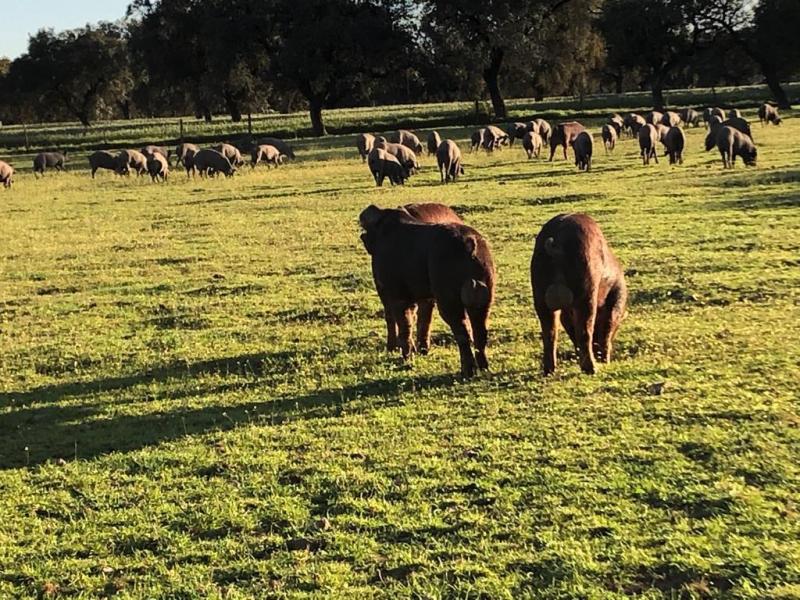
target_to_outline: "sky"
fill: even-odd
[[[101,21],[114,21],[124,16],[130,0],[0,0],[0,57],[15,58],[26,51],[29,35],[43,28],[52,28],[56,30],[70,29]]]

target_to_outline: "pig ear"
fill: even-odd
[[[465,239],[465,246],[470,256],[474,256],[477,248],[477,243],[474,237],[470,236]]]

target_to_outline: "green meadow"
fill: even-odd
[[[296,142],[298,158],[275,170],[243,168],[233,179],[190,179],[176,170],[165,185],[103,173],[91,181],[77,132],[67,172],[35,179],[23,149],[9,152],[20,170],[14,187],[0,195],[0,598],[246,599],[551,599],[800,598],[800,120],[788,114],[782,127],[760,128],[751,108],[759,166],[724,172],[718,152],[703,153],[704,128],[690,129],[684,166],[641,165],[636,140],[623,139],[612,155],[601,148],[598,119],[585,121],[597,135],[593,171],[579,174],[571,161],[527,160],[519,144],[491,155],[467,153],[470,129],[439,129],[463,147],[466,175],[455,185],[442,186],[432,157],[423,157],[422,171],[403,187],[376,188],[349,134]],[[490,241],[498,270],[497,298],[490,325],[489,371],[466,383],[458,378],[458,351],[447,327],[436,317],[432,353],[406,364],[384,350],[385,327],[356,218],[367,205],[395,206],[411,202],[441,202],[452,206]],[[616,341],[614,361],[592,377],[581,374],[566,334],[561,336],[559,371],[547,380],[541,376],[539,326],[532,309],[529,266],[535,235],[548,218],[572,210],[595,217],[625,268],[630,294],[629,313]],[[140,146],[130,129],[117,138]]]

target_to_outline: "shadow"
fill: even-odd
[[[457,379],[452,374],[427,377],[369,381],[340,388],[322,389],[298,396],[269,398],[271,391],[268,380],[254,379],[272,372],[285,372],[306,361],[310,353],[280,352],[271,354],[249,354],[194,363],[175,363],[141,373],[86,382],[74,382],[37,388],[33,390],[0,393],[0,405],[8,410],[0,415],[0,430],[7,432],[0,442],[0,470],[39,465],[53,459],[72,458],[89,459],[109,453],[130,451],[188,436],[232,428],[243,423],[276,424],[291,420],[310,419],[341,414],[344,406],[355,399],[382,398],[381,405],[389,404],[408,389],[419,390],[452,384]],[[105,416],[106,402],[93,402],[87,397],[102,392],[123,392],[142,385],[142,402],[147,400],[149,386],[167,382],[185,385],[183,389],[164,392],[174,409],[137,415]],[[262,389],[265,400],[259,402],[247,401],[200,407],[188,407],[180,400]],[[192,381],[197,375],[247,376],[253,379],[192,388]],[[73,398],[87,400],[65,405],[62,401]]]
[[[767,194],[735,199],[718,201],[710,204],[709,207],[718,210],[743,210],[766,209],[795,209],[800,208],[800,195],[795,193],[784,193]]]

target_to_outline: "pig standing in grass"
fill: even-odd
[[[251,155],[251,165],[254,169],[258,163],[263,162],[270,166],[276,168],[283,163],[282,155],[280,153],[274,146],[266,145],[261,145],[253,148]]]
[[[158,181],[165,182],[167,181],[169,174],[169,163],[167,158],[161,152],[153,152],[147,159],[147,169],[154,183]]]
[[[197,145],[190,143],[181,143],[176,146],[175,152],[176,160],[175,166],[177,167],[180,164],[185,164],[185,158],[188,154],[192,156],[197,153],[200,149]]]
[[[533,157],[539,158],[543,142],[541,135],[536,131],[527,131],[522,140],[522,144],[529,160]]]
[[[281,154],[282,155],[291,159],[295,159],[296,156],[292,148],[288,143],[281,139],[273,137],[265,137],[257,141],[256,145],[271,145],[278,149]]]
[[[577,135],[585,130],[584,126],[576,121],[559,123],[550,136],[550,156],[549,160],[552,161],[558,146],[562,146],[565,161],[567,158],[567,147],[571,146]]]
[[[741,157],[746,166],[756,166],[757,160],[757,150],[750,137],[735,128],[728,126],[723,126],[718,130],[717,137],[717,146],[720,152],[723,162],[724,168],[733,169],[735,165],[736,157]]]
[[[13,176],[15,172],[13,167],[4,161],[0,161],[0,183],[2,183],[4,188],[11,188],[13,184]]]
[[[579,170],[588,172],[591,168],[593,151],[593,136],[587,131],[581,131],[575,138],[572,144],[575,155],[575,163]]]
[[[638,139],[640,147],[640,156],[642,157],[644,165],[649,165],[652,158],[658,164],[658,159],[656,147],[659,137],[656,127],[649,123],[640,129],[638,136]]]
[[[117,172],[117,156],[107,151],[98,151],[89,156],[88,160],[90,167],[92,180],[94,179],[97,171],[100,169],[105,169]]]
[[[141,176],[148,172],[147,165],[147,159],[140,151],[129,149],[120,152],[117,156],[117,166],[116,170],[119,175],[128,175],[131,171],[135,172],[137,176]]]
[[[779,125],[783,122],[778,113],[778,108],[766,102],[759,107],[758,114],[762,126],[771,123],[775,125]]]
[[[442,183],[456,182],[458,177],[464,173],[461,152],[457,144],[451,140],[444,140],[439,146],[436,153],[438,166],[440,173]]]
[[[686,126],[691,125],[694,127],[698,127],[702,118],[701,114],[695,110],[691,108],[685,108],[680,111],[679,115],[682,121]]]
[[[667,133],[663,141],[666,151],[666,155],[669,155],[669,164],[683,164],[683,153],[686,142],[685,133],[681,127],[676,126],[668,129]]]
[[[584,373],[594,374],[596,370],[595,356],[603,363],[611,362],[613,340],[626,312],[627,290],[622,267],[611,250],[597,223],[586,214],[560,214],[546,223],[536,238],[531,264],[531,278],[535,310],[540,322],[544,347],[542,365],[544,375],[550,375],[555,371],[557,362],[556,356],[559,318],[579,354],[580,366]]]
[[[356,138],[356,146],[363,162],[366,162],[367,158],[373,147],[375,140],[375,136],[368,133],[361,133]],[[261,146],[256,146],[257,148]]]
[[[606,153],[614,150],[616,143],[618,135],[618,131],[614,125],[610,123],[603,125],[601,133],[602,138],[604,146]]]
[[[397,144],[403,145],[411,150],[416,154],[419,154],[423,152],[424,148],[418,137],[410,131],[406,130],[399,130],[391,136],[391,142]]]
[[[36,155],[33,160],[33,169],[34,173],[44,176],[46,169],[51,168],[55,168],[59,173],[65,169],[67,151],[63,152],[43,152]]]
[[[675,112],[671,111],[666,111],[662,116],[661,123],[667,127],[675,127],[681,124],[681,118],[679,114]]]
[[[511,123],[507,126],[506,130],[509,140],[509,144],[512,148],[516,139],[524,139],[525,134],[527,131],[527,127],[525,123],[515,122],[516,123]]]
[[[384,149],[379,147],[374,147],[368,157],[367,164],[377,186],[382,187],[384,181],[387,177],[392,185],[404,185],[405,181],[409,178],[409,170],[402,165],[398,158]]]
[[[427,143],[428,155],[432,156],[437,154],[438,149],[442,142],[442,139],[437,131],[430,131],[427,138]]]
[[[227,177],[232,177],[237,170],[235,165],[232,165],[229,159],[219,151],[212,149],[203,149],[193,156],[193,168],[200,173],[201,177],[210,176],[215,176],[219,173],[223,174]]]
[[[482,128],[475,131],[471,134],[471,144],[470,153],[475,152],[479,148],[483,146],[483,142],[486,132],[486,128]]]
[[[222,143],[212,148],[224,155],[230,162],[234,166],[238,168],[242,166],[245,162],[238,148],[230,144]]]
[[[153,145],[149,145],[144,147],[139,151],[143,154],[149,159],[152,155],[157,153],[163,155],[168,161],[171,156],[171,151],[164,147]]]

